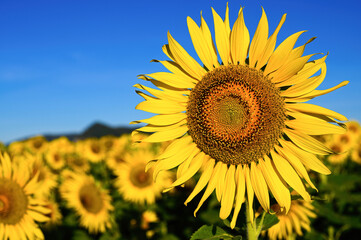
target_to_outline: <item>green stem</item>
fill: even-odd
[[[245,201],[246,205],[246,216],[247,228],[247,232],[248,240],[257,240],[258,238],[257,230],[256,228],[256,224],[251,221],[250,210],[251,207],[252,209],[252,206],[249,206],[249,204],[247,200]]]

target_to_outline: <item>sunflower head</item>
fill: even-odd
[[[3,236],[7,236],[11,239],[23,238],[24,239],[31,238],[29,239],[36,238],[43,239],[44,237],[36,222],[46,222],[50,219],[46,215],[49,211],[44,207],[44,203],[41,198],[37,197],[35,193],[39,188],[39,183],[37,180],[38,175],[32,177],[28,169],[24,164],[20,165],[11,161],[9,155],[0,153],[0,226]]]
[[[286,18],[285,13],[274,31],[269,37],[269,27],[267,17],[264,9],[252,41],[244,19],[242,7],[232,28],[229,19],[228,4],[224,19],[212,8],[215,35],[214,39],[207,23],[202,16],[200,26],[188,16],[187,20],[188,28],[196,53],[203,64],[199,64],[168,32],[168,43],[162,47],[169,60],[153,60],[162,64],[170,72],[158,72],[139,76],[139,78],[154,83],[155,89],[136,83],[137,93],[146,100],[137,105],[136,109],[157,114],[149,118],[132,122],[147,124],[133,132],[133,136],[140,136],[136,133],[152,133],[138,140],[147,143],[172,141],[157,158],[150,158],[147,168],[154,167],[154,176],[162,172],[177,167],[177,178],[170,187],[182,185],[202,168],[201,177],[188,198],[186,204],[204,189],[204,193],[195,212],[199,209],[205,200],[215,191],[217,200],[221,202],[220,218],[226,219],[234,208],[231,226],[233,228],[242,204],[246,199],[252,207],[255,197],[266,211],[270,210],[270,191],[285,214],[289,211],[291,206],[290,188],[294,189],[307,201],[312,200],[303,182],[316,189],[308,175],[307,168],[327,175],[331,172],[315,155],[329,155],[332,150],[314,136],[346,133],[341,121],[347,121],[346,117],[331,110],[306,102],[311,99],[328,93],[349,83],[345,81],[332,88],[324,90],[315,90],[325,79],[327,68],[325,62],[327,55],[318,58],[313,54],[302,56],[307,45],[315,39],[312,38],[301,46],[295,47],[296,41],[305,31],[294,33],[276,47],[277,36]],[[249,213],[253,220],[253,212]]]

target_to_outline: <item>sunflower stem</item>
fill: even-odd
[[[247,230],[247,234],[248,240],[257,240],[258,238],[259,233],[258,233],[256,224],[255,219],[253,223],[252,221],[250,209],[253,206],[250,206],[247,200],[245,201],[246,205],[246,214]]]

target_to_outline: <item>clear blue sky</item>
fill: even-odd
[[[194,0],[190,1],[83,1],[51,0],[35,1],[1,0],[0,7],[0,141],[7,142],[26,136],[48,133],[80,132],[95,120],[114,126],[126,125],[131,121],[149,117],[146,113],[133,109],[142,100],[135,92],[132,86],[138,82],[136,75],[166,70],[156,63],[150,63],[150,59],[167,59],[160,48],[167,42],[166,34],[169,30],[177,41],[197,59],[191,43],[185,17],[190,16],[200,24],[200,10],[213,31],[213,22],[211,11],[211,5],[223,17],[227,1]],[[361,85],[361,23],[359,15],[360,4],[358,0],[346,1],[284,0],[234,1],[229,1],[231,25],[235,21],[240,5],[244,6],[245,21],[252,37],[261,14],[261,5],[265,8],[270,24],[270,32],[273,32],[283,13],[287,13],[287,19],[280,32],[277,44],[290,35],[301,30],[309,30],[299,39],[298,46],[314,36],[318,38],[308,46],[306,53],[330,53],[327,61],[328,71],[325,81],[319,88],[328,88],[344,80],[350,80],[349,85],[318,99],[315,103],[342,113],[350,119],[361,120],[361,103],[360,99]]]

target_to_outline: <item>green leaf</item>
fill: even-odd
[[[266,230],[268,229],[279,222],[279,221],[278,217],[274,214],[266,213],[264,217],[262,228],[261,230]],[[256,220],[257,222],[257,227],[260,223],[261,219],[260,217]]]
[[[81,230],[75,230],[73,235],[73,239],[76,240],[74,239],[79,240],[92,240],[92,239],[85,231]]]
[[[197,231],[193,233],[190,240],[209,239],[233,239],[233,235],[230,234],[220,227],[215,225],[202,225],[204,226],[200,227]]]

